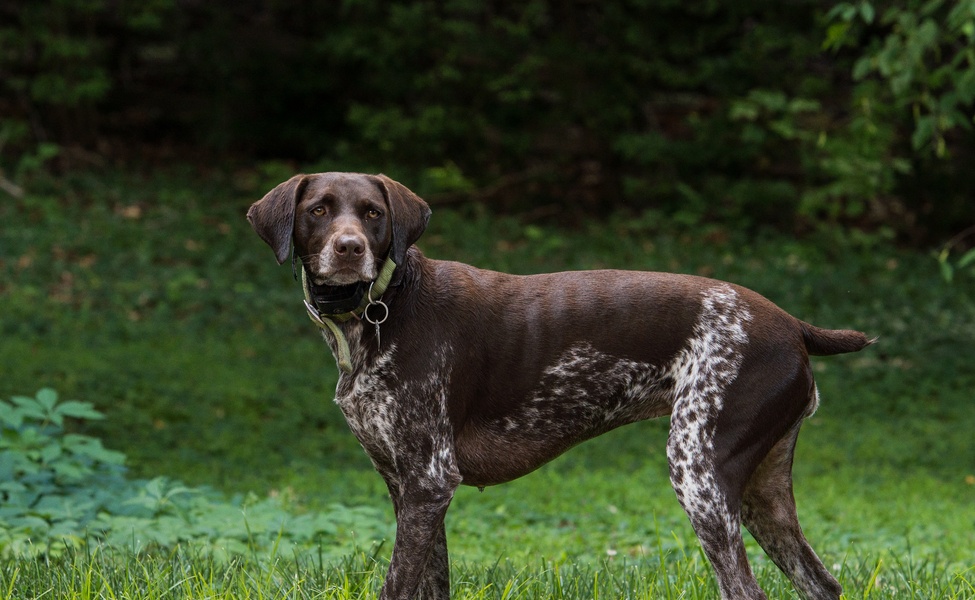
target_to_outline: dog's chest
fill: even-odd
[[[404,409],[403,404],[394,392],[389,383],[389,376],[394,366],[390,354],[378,358],[372,366],[353,375],[341,375],[335,400],[343,413],[350,429],[370,456],[375,459],[392,459],[397,453],[399,442],[394,433],[400,425],[408,421],[408,416],[403,414]]]
[[[450,462],[452,435],[446,409],[446,383],[449,378],[441,369],[431,369],[422,377],[405,378],[397,371],[395,343],[368,365],[353,375],[343,375],[340,379],[335,400],[342,411],[351,430],[379,470],[383,472],[424,469],[424,475],[442,470],[444,461]]]

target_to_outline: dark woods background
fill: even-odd
[[[0,161],[3,188],[14,195],[43,174],[79,168],[147,168],[179,162],[206,168],[248,163],[282,171],[329,169],[381,171],[402,179],[434,203],[480,201],[493,208],[573,221],[619,209],[653,210],[687,224],[720,221],[735,227],[799,231],[840,224],[919,245],[942,241],[972,225],[975,206],[972,117],[975,94],[975,0],[835,3],[829,0],[530,0],[522,2],[470,0],[212,1],[196,0],[0,0]]]

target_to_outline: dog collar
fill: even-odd
[[[352,309],[337,313],[350,305],[347,298],[336,300],[320,300],[315,297],[305,269],[302,266],[301,275],[305,308],[311,321],[323,331],[328,330],[336,340],[337,363],[342,372],[352,373],[351,354],[347,339],[338,324],[354,318],[364,318],[375,326],[378,334],[380,324],[385,321],[389,313],[388,306],[382,302],[381,297],[390,284],[396,265],[391,258],[387,258],[377,278],[367,285],[362,281],[350,297],[359,301]],[[382,311],[381,317],[371,317],[368,313],[368,308],[380,306]]]

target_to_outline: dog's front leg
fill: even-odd
[[[340,392],[336,398],[350,426],[386,483],[395,509],[397,528],[390,565],[379,600],[414,600],[422,590],[424,600],[447,600],[449,593],[449,576],[444,528],[444,518],[455,491],[462,481],[454,444],[455,437],[447,409],[447,393],[443,386],[450,376],[442,365],[440,369],[408,363],[400,365],[390,360],[379,368],[358,378],[351,392],[345,395]],[[409,379],[408,374],[415,372],[433,373],[418,381]]]
[[[444,521],[446,512],[453,495],[456,485],[438,487],[432,490],[412,482],[406,489],[396,490],[397,486],[389,485],[391,494],[398,494],[394,499],[397,523],[396,536],[389,571],[380,596],[380,600],[410,600],[418,597],[424,600],[447,600],[449,596],[449,568]]]

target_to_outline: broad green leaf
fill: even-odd
[[[43,388],[37,392],[36,397],[38,404],[42,406],[49,411],[57,404],[58,399],[58,395],[56,391],[50,388]]]
[[[60,445],[56,443],[50,443],[41,449],[40,454],[40,458],[43,463],[50,463],[54,461],[62,455],[62,450]]]
[[[23,423],[23,415],[21,410],[4,401],[0,401],[0,423],[14,429],[20,428]]]
[[[56,475],[62,478],[73,480],[79,480],[91,475],[91,469],[84,467],[73,462],[64,461],[59,461],[51,467]]]
[[[5,481],[0,484],[0,492],[2,492],[6,495],[9,494],[20,493],[25,491],[28,489],[22,483],[15,481]]]
[[[22,396],[15,396],[11,398],[12,402],[20,408],[23,417],[29,417],[39,421],[44,421],[47,415],[36,399],[34,398]]]
[[[975,21],[966,21],[961,25],[960,30],[969,40],[975,39]]]
[[[50,527],[49,523],[45,520],[41,518],[33,516],[24,516],[19,518],[13,518],[8,520],[9,525],[15,529],[21,529],[29,531],[34,534],[38,534],[45,533]]]
[[[71,401],[66,401],[56,407],[57,412],[65,416],[78,419],[99,420],[105,418],[104,414],[94,409],[92,404],[87,402]]]
[[[63,437],[62,442],[65,448],[72,453],[79,456],[84,456],[102,463],[119,465],[124,464],[126,458],[124,453],[111,450],[105,448],[99,439],[77,434],[68,434]]]

